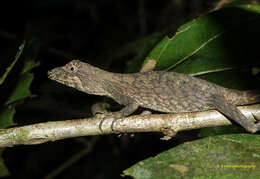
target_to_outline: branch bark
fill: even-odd
[[[110,118],[104,121],[102,125],[103,131],[100,131],[99,126],[101,119],[100,117],[85,118],[81,119],[62,121],[42,123],[7,129],[2,129],[0,132],[0,147],[11,147],[15,145],[20,145],[37,144],[74,137],[81,136],[102,135],[106,134],[119,133],[151,132],[162,132],[167,136],[162,139],[168,139],[175,135],[179,131],[195,129],[207,127],[231,125],[231,122],[218,112],[214,110],[207,111],[192,113],[170,114],[135,115],[116,120],[113,125],[114,131],[112,131],[111,126],[114,119]],[[238,107],[249,120],[255,121],[254,116],[260,119],[260,104],[255,104],[257,105],[244,106]]]

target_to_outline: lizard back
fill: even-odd
[[[189,112],[202,111],[211,109],[215,109],[212,105],[212,96],[217,95],[222,95],[226,100],[232,104],[237,105],[241,105],[253,103],[260,101],[260,94],[247,91],[242,91],[225,88],[217,85],[208,81],[187,75],[173,72],[156,71],[147,72],[130,74],[114,74],[118,77],[112,81],[114,87],[118,92],[119,88],[121,94],[128,97],[133,100],[141,106],[147,108],[163,112],[173,113],[184,112]],[[113,91],[112,94],[113,97]]]

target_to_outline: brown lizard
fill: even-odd
[[[109,72],[82,62],[78,60],[73,60],[64,66],[55,68],[48,72],[48,76],[49,78],[58,82],[89,94],[102,95],[110,97],[120,104],[124,105],[125,107],[119,111],[109,113],[109,116],[113,116],[115,119],[127,116],[134,112],[138,107],[142,107],[162,112],[171,113],[178,113],[204,111],[207,110],[214,109],[218,111],[242,126],[249,132],[254,133],[260,130],[260,123],[254,123],[245,117],[238,109],[235,105],[242,105],[255,103],[260,101],[260,94],[249,91],[241,91],[222,87],[208,81],[187,75],[174,72],[156,71],[143,72],[130,74],[122,74]]]

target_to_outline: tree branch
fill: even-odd
[[[169,139],[175,134],[180,131],[216,126],[231,125],[230,121],[225,118],[222,114],[214,110],[192,113],[170,114],[137,115],[119,119],[115,121],[113,127],[114,131],[111,130],[111,125],[114,119],[112,118],[105,120],[102,125],[103,132],[99,130],[100,117],[96,117],[72,120],[42,123],[7,129],[2,129],[0,132],[0,147],[9,147],[22,144],[28,145],[29,144],[38,144],[50,141],[59,140],[72,137],[83,136],[99,135],[117,133],[151,132],[162,132],[167,136],[162,139]],[[260,103],[255,105],[245,106],[239,108],[246,117],[254,122],[254,116],[260,119]]]

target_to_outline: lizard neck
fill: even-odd
[[[90,94],[105,96],[112,96],[108,93],[107,88],[107,87],[110,82],[109,82],[110,80],[115,78],[115,76],[117,76],[112,73],[101,69],[93,66],[89,66],[87,74],[82,76],[83,86],[83,92]],[[88,72],[92,71],[91,72],[91,73]]]
[[[103,83],[102,85],[103,89],[106,93],[105,95],[112,98],[120,104],[124,104],[124,105],[128,104],[130,99],[129,96],[131,96],[132,93],[138,93],[138,89],[137,91],[136,88],[133,87],[133,83],[135,79],[135,75],[137,74],[124,74],[116,73],[106,72],[106,74],[103,78]]]
[[[107,96],[112,98],[118,101],[117,97],[121,94],[125,94],[123,93],[131,86],[129,85],[134,77],[130,74],[127,74],[115,73],[107,71],[101,69],[88,64],[83,64],[85,65],[83,69],[84,69],[81,81],[82,81],[83,89],[82,91],[89,94],[99,95],[103,96]]]

